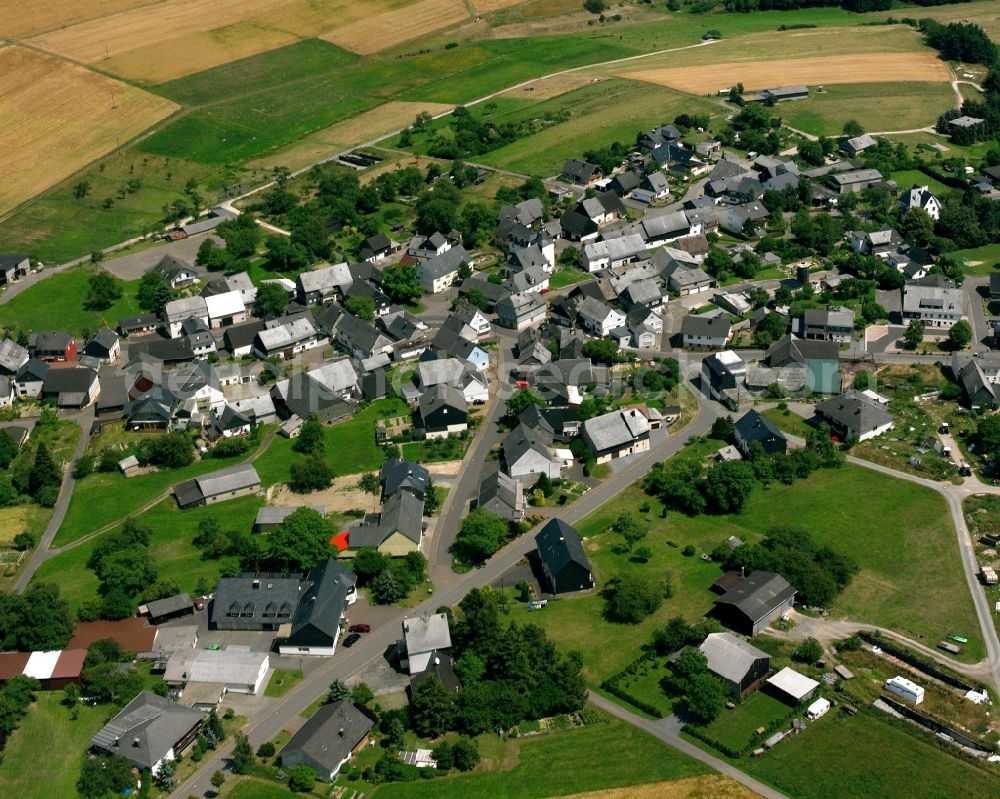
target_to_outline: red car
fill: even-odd
[[[204,604],[203,599],[197,598],[193,600],[193,606],[195,610],[200,611],[204,609]]]
[[[356,625],[351,625],[348,629],[349,632],[354,633],[369,633],[371,629],[370,625],[366,624],[354,624]]]

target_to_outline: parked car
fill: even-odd
[[[347,629],[351,633],[369,633],[371,629],[370,625],[361,623],[363,624],[356,624],[352,625]]]
[[[204,609],[204,603],[201,598],[197,598],[193,600],[193,606],[195,610],[200,611]]]
[[[360,634],[356,633],[352,633],[345,638],[343,642],[343,646],[347,648],[351,647],[361,638]]]

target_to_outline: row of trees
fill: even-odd
[[[23,594],[0,593],[0,651],[48,651],[64,649],[72,634],[73,622],[67,601],[60,596],[59,586],[53,583],[31,582]]]

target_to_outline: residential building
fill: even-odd
[[[439,383],[420,394],[418,409],[421,423],[427,439],[440,438],[459,433],[468,429],[468,403],[462,391],[456,386],[446,383]]]
[[[116,333],[106,326],[102,326],[86,343],[83,350],[83,354],[103,362],[111,363],[117,360],[121,354],[120,342]]]
[[[726,684],[731,701],[738,702],[756,690],[770,670],[770,655],[753,646],[741,638],[727,632],[709,634],[698,649],[706,656],[708,670]]]
[[[520,522],[524,517],[527,503],[521,483],[500,470],[495,470],[480,482],[475,508],[484,510],[510,522]]]
[[[380,354],[390,355],[393,348],[393,341],[373,324],[346,313],[338,320],[334,339],[338,347],[347,354],[359,360],[364,360]]]
[[[310,306],[322,304],[338,297],[343,297],[352,284],[354,279],[346,262],[327,266],[300,273],[296,279],[296,287],[297,299],[301,305]]]
[[[451,244],[445,236],[438,231],[428,236],[417,236],[411,239],[407,247],[407,255],[418,260],[426,260],[442,254],[452,248]]]
[[[560,477],[562,469],[572,464],[572,455],[565,456],[554,447],[552,437],[541,430],[520,423],[501,440],[501,453],[500,462],[501,468],[507,475],[516,480],[523,480],[530,483],[543,474],[550,478]]]
[[[174,339],[181,337],[183,323],[193,318],[199,320],[207,327],[209,323],[207,304],[205,298],[200,295],[173,300],[165,304],[163,315],[164,327],[169,338]]]
[[[732,326],[731,318],[723,312],[718,313],[688,314],[682,319],[681,330],[683,346],[688,347],[701,347],[719,349],[723,348],[730,341]]]
[[[406,491],[420,499],[424,499],[430,479],[429,471],[418,463],[398,458],[391,458],[382,465],[379,476],[383,500],[400,491]]]
[[[0,375],[12,376],[16,375],[19,371],[29,360],[30,356],[27,349],[19,345],[10,338],[6,338],[0,344]]]
[[[786,453],[788,446],[787,439],[769,418],[752,409],[734,423],[734,433],[736,444],[743,456],[749,458],[754,444],[760,445],[764,454],[768,455]]]
[[[417,277],[420,284],[428,293],[437,294],[451,287],[457,281],[460,267],[464,264],[471,266],[471,258],[463,246],[458,245],[417,265]]]
[[[148,691],[143,691],[89,739],[94,749],[108,755],[119,755],[137,768],[156,771],[162,763],[173,761],[196,739],[204,723],[204,714],[182,706]]]
[[[893,417],[887,406],[871,398],[863,392],[852,389],[839,396],[828,399],[815,406],[816,413],[842,440],[853,439],[864,441],[877,436],[892,429],[894,425]]]
[[[401,244],[392,240],[388,236],[383,233],[378,233],[365,239],[359,249],[359,258],[363,261],[374,264],[380,262],[401,249]]]
[[[328,341],[327,337],[319,331],[310,315],[305,313],[290,317],[283,317],[265,323],[265,329],[259,331],[254,335],[253,353],[262,359],[277,356],[287,360],[298,354],[321,346]]]
[[[837,394],[841,389],[841,380],[839,362],[839,345],[833,341],[808,340],[789,334],[780,339],[769,347],[765,355],[765,362],[771,369],[782,369],[795,367],[804,369],[805,383],[809,390],[815,393]]]
[[[909,191],[904,193],[899,200],[899,213],[904,214],[911,210],[918,209],[925,211],[932,220],[936,221],[940,218],[941,203],[930,191],[927,185],[914,185]]]
[[[28,350],[32,358],[47,362],[60,362],[73,360],[77,354],[77,343],[72,335],[63,331],[55,331],[51,332],[30,333],[28,337]]]
[[[472,365],[457,358],[440,358],[429,360],[423,360],[418,364],[416,372],[416,385],[422,392],[442,384],[446,384],[459,389],[466,402],[486,402],[489,398],[488,378]]]
[[[883,176],[875,169],[857,169],[853,170],[832,173],[828,179],[827,185],[838,194],[858,192],[870,186],[879,185],[883,182]]]
[[[572,209],[564,212],[560,219],[560,226],[564,237],[570,241],[585,243],[594,241],[600,236],[598,225],[586,215]]]
[[[231,290],[221,293],[206,297],[205,301],[209,320],[208,324],[211,329],[226,327],[244,322],[248,319],[249,315],[245,306],[242,292],[238,290]]]
[[[726,625],[740,633],[753,637],[765,629],[773,621],[792,609],[796,591],[782,576],[772,572],[756,570],[738,582],[724,594],[715,600],[716,610]]]
[[[866,133],[859,136],[847,139],[841,146],[841,150],[850,158],[854,158],[865,150],[877,145],[877,141],[869,134]]]
[[[806,339],[822,340],[840,343],[849,343],[852,339],[855,315],[852,309],[842,306],[832,306],[824,309],[813,308],[807,309],[804,314],[804,331]]]
[[[368,515],[362,523],[349,530],[348,548],[355,552],[360,549],[371,547],[386,555],[400,557],[419,550],[423,533],[423,516],[424,500],[406,491],[398,491],[385,499],[380,513]]]
[[[304,765],[310,768],[325,782],[330,782],[337,776],[340,770],[352,757],[367,747],[374,721],[348,698],[322,705],[296,732],[282,749],[280,755],[283,768],[289,769]]]
[[[600,337],[607,337],[614,330],[623,326],[626,321],[626,315],[602,302],[591,297],[585,297],[578,306],[577,315],[583,328],[594,335]]]
[[[554,518],[547,522],[535,537],[538,556],[545,583],[542,587],[545,592],[555,595],[577,591],[588,590],[594,587],[594,581],[591,564],[585,552],[579,535],[575,529],[560,519]]]
[[[619,409],[584,421],[582,427],[582,437],[595,453],[597,463],[603,463],[640,452],[648,451],[650,447],[650,428],[648,419],[638,409]]]
[[[518,331],[523,330],[546,320],[548,313],[548,308],[544,300],[537,294],[512,294],[499,301],[496,306],[498,321],[502,326]]]
[[[206,474],[175,485],[172,491],[180,508],[186,508],[212,504],[234,498],[258,493],[261,488],[261,481],[254,467],[247,462]]]
[[[410,675],[421,673],[428,668],[436,655],[449,654],[452,646],[448,618],[443,612],[406,618],[402,621],[402,629],[401,666],[407,669]]]
[[[192,285],[198,280],[198,272],[190,263],[168,254],[163,256],[151,271],[159,275],[175,290]]]
[[[935,280],[934,282],[914,281],[909,282],[902,288],[902,313],[904,322],[915,319],[923,321],[927,326],[949,328],[961,319],[964,314],[964,291],[952,282]]]
[[[561,173],[561,177],[569,182],[588,187],[595,185],[602,178],[602,172],[600,167],[590,163],[572,158],[565,161]]]
[[[640,256],[646,252],[646,244],[641,235],[637,234],[631,234],[618,238],[614,238],[585,244],[580,252],[580,264],[583,269],[591,273],[610,268],[615,268],[635,261]]]
[[[489,337],[492,331],[492,326],[490,321],[483,311],[465,300],[461,300],[452,312],[451,316],[459,320],[473,329],[476,334],[477,340],[482,340]]]
[[[75,367],[71,368],[50,368],[44,374],[41,397],[43,399],[55,400],[58,407],[77,409],[87,407],[96,400],[100,392],[100,382],[96,370],[84,367]]]

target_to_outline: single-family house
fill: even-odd
[[[374,325],[351,314],[345,313],[337,323],[334,339],[338,347],[347,354],[359,360],[364,360],[380,354],[388,355],[392,352],[393,342],[388,336],[384,334]]]
[[[560,218],[560,225],[563,237],[570,241],[585,243],[596,240],[600,234],[598,225],[587,216],[573,209],[569,209]]]
[[[385,233],[378,233],[365,239],[362,243],[359,249],[359,258],[363,261],[370,263],[376,263],[380,262],[401,249],[401,244],[392,240]]]
[[[459,268],[464,264],[471,265],[471,258],[463,246],[458,245],[417,265],[417,277],[420,284],[427,293],[437,294],[451,287],[458,279]]]
[[[28,350],[9,338],[5,338],[0,344],[0,375],[13,376],[29,361],[30,357]]]
[[[428,439],[441,438],[468,430],[468,403],[461,389],[449,383],[439,383],[424,391],[420,396],[418,403],[420,421],[425,434]]]
[[[486,402],[489,398],[488,378],[472,365],[457,358],[439,358],[430,360],[423,360],[418,364],[416,372],[416,383],[418,388],[424,392],[442,383],[455,387],[463,395],[466,402]]]
[[[687,213],[683,210],[643,217],[639,225],[641,235],[648,245],[669,243],[688,236],[702,233],[700,225],[693,225]]]
[[[164,327],[170,339],[175,339],[181,337],[183,332],[182,328],[185,321],[192,319],[197,319],[207,326],[209,322],[207,303],[204,297],[197,295],[197,296],[181,298],[166,303],[163,314]]]
[[[310,306],[322,304],[338,297],[343,297],[347,290],[352,284],[354,279],[347,262],[316,268],[299,274],[296,279],[297,300],[301,305]]]
[[[475,331],[477,339],[481,340],[490,337],[492,330],[492,326],[489,319],[482,310],[465,300],[460,300],[451,315],[470,327]]]
[[[731,337],[732,325],[731,317],[723,312],[718,313],[688,314],[682,319],[681,330],[683,346],[688,347],[702,347],[720,349],[726,346]]]
[[[137,768],[156,771],[162,763],[175,760],[197,737],[204,723],[204,714],[147,691],[143,691],[89,739],[93,749],[108,755],[119,755]]]
[[[363,548],[374,548],[385,555],[400,557],[419,550],[423,533],[423,516],[424,500],[407,491],[397,491],[385,500],[379,513],[367,516],[362,523],[350,529],[348,540],[348,548],[354,552]]]
[[[550,478],[559,477],[563,468],[571,464],[571,455],[570,462],[554,449],[552,436],[541,430],[520,424],[508,433],[501,442],[500,468],[513,479],[532,482],[543,474]]]
[[[736,444],[743,456],[749,458],[754,444],[758,444],[766,455],[786,453],[788,446],[788,440],[769,418],[752,408],[734,423],[734,435]]]
[[[864,441],[878,436],[894,427],[893,416],[887,407],[862,392],[852,389],[839,396],[828,399],[815,406],[816,414],[830,426],[833,431],[844,440],[853,439]]]
[[[384,463],[380,470],[379,479],[383,500],[400,491],[407,491],[420,499],[424,499],[430,478],[428,470],[418,463],[398,458],[391,458]]]
[[[708,394],[709,398],[717,400],[731,408],[739,407],[740,389],[744,382],[747,371],[746,362],[735,352],[729,350],[717,353],[702,359],[701,380],[701,389]]]
[[[300,766],[306,766],[313,770],[324,782],[331,782],[337,776],[341,768],[355,755],[367,747],[374,721],[348,698],[322,705],[296,732],[282,749],[280,755],[283,768],[290,769]]]
[[[927,185],[914,185],[909,191],[902,194],[899,201],[900,214],[904,214],[911,210],[920,209],[926,212],[931,219],[936,221],[940,218],[941,203],[930,191]]]
[[[880,185],[883,181],[883,177],[879,171],[875,169],[866,168],[832,173],[829,177],[827,183],[830,189],[839,194],[858,192],[870,186]]]
[[[577,591],[588,590],[594,587],[592,567],[577,531],[561,519],[553,518],[545,524],[535,537],[538,558],[545,581],[543,590],[554,595]]]
[[[50,331],[52,332],[30,333],[28,337],[28,348],[31,358],[47,362],[60,362],[73,360],[77,354],[77,345],[73,336],[67,332],[61,331]]]
[[[922,321],[929,327],[949,328],[961,319],[965,310],[965,292],[949,280],[931,280],[934,276],[917,281],[911,281],[905,284],[902,290],[902,314],[904,322],[915,319]]]
[[[412,675],[420,673],[429,667],[434,656],[449,653],[452,645],[448,617],[444,612],[405,618],[402,623],[401,665]]]
[[[163,256],[157,264],[152,268],[152,272],[159,275],[175,290],[192,285],[197,281],[199,273],[189,262],[168,254]]]
[[[577,314],[583,328],[596,336],[606,337],[615,329],[623,326],[626,321],[626,315],[599,300],[587,296],[578,305]]]
[[[100,392],[100,382],[96,370],[84,367],[75,367],[71,368],[51,368],[46,371],[43,380],[42,399],[55,399],[59,408],[72,408],[77,409],[87,407],[96,400]]]
[[[579,261],[582,268],[591,273],[610,268],[616,268],[635,261],[646,252],[646,244],[642,236],[638,234],[630,234],[623,237],[597,241],[584,245],[580,252]]]
[[[121,354],[120,342],[116,333],[106,326],[102,326],[86,343],[83,350],[83,354],[103,362],[111,363],[117,360]]]
[[[254,337],[253,351],[261,359],[277,356],[287,360],[298,354],[323,345],[328,339],[317,328],[311,316],[306,313],[294,316],[282,317],[265,323],[265,328],[257,332]]]
[[[512,294],[499,301],[496,306],[498,321],[502,326],[515,330],[520,331],[545,321],[548,314],[548,308],[544,300],[536,293],[529,294]]]
[[[522,484],[504,472],[497,469],[481,480],[479,487],[475,507],[484,510],[511,522],[520,522],[524,517],[527,505]]]
[[[806,309],[804,316],[804,330],[805,338],[809,339],[845,343],[850,342],[852,338],[855,315],[853,309],[842,306],[831,306],[827,308],[816,308]]]
[[[594,450],[597,463],[603,463],[640,452],[648,451],[650,447],[650,428],[648,419],[639,410],[626,408],[617,410],[591,418],[583,422],[582,429],[583,440]]]
[[[584,186],[593,186],[602,178],[602,170],[596,165],[576,159],[570,158],[565,161],[561,173],[561,177],[568,182]]]

